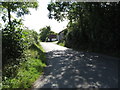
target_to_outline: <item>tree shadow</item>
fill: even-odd
[[[60,50],[52,51],[47,53],[47,66],[45,69],[43,77],[39,80],[38,81],[39,83],[38,88],[118,88],[118,58],[115,58],[98,54],[92,53],[83,52],[79,52],[69,49],[65,50]]]

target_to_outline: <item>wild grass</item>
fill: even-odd
[[[57,44],[61,46],[65,46],[65,43],[63,42],[58,42]]]
[[[34,44],[34,45],[30,47],[30,49],[24,51],[25,55],[26,55],[26,59],[25,61],[20,63],[20,66],[17,70],[17,74],[14,78],[12,77],[13,78],[8,78],[6,77],[4,82],[3,83],[3,88],[30,88],[34,82],[35,82],[38,77],[39,79],[39,77],[43,72],[44,67],[46,66],[45,62],[45,58],[46,59],[43,51],[44,51],[40,45]]]
[[[60,43],[57,45],[64,46],[66,45],[64,43]]]

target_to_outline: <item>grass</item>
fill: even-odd
[[[46,52],[45,51],[40,44],[41,43],[37,44],[35,42],[36,47],[39,48],[42,52]]]
[[[65,43],[63,42],[58,42],[57,44],[61,46],[65,46]]]
[[[64,43],[60,43],[57,45],[64,46],[65,46]]]
[[[18,72],[16,76],[13,78],[7,78],[6,76],[6,79],[3,83],[3,88],[31,88],[32,84],[36,81],[37,77],[38,79],[39,77],[43,72],[44,67],[46,66],[45,62],[45,58],[46,59],[43,51],[44,51],[42,47],[40,45],[34,44],[32,47],[24,52],[26,56],[26,61],[22,62],[21,63],[20,67],[17,69],[17,73]]]
[[[11,82],[11,87],[14,88],[30,88],[32,84],[32,82],[33,84],[35,80],[41,75],[43,71],[43,67],[47,66],[41,62],[41,60],[33,58],[30,58],[29,60],[22,64],[18,71],[18,73],[16,77],[10,80]]]

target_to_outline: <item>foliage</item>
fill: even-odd
[[[53,35],[52,34],[56,35],[56,33],[52,31],[51,32],[51,27],[49,26],[47,26],[41,29],[40,30],[40,40],[43,42],[47,40],[49,35]]]
[[[35,40],[37,36],[37,33],[34,31],[26,29],[24,30],[20,29],[20,25],[19,25],[15,23],[16,24],[11,24],[14,25],[16,28],[12,30],[12,32],[11,34],[10,30],[5,29],[1,31],[3,32],[2,40],[3,48],[2,46],[3,53],[2,58],[3,62],[2,65],[3,69],[2,67],[3,71],[3,77],[11,78],[15,77],[18,71],[16,70],[20,67],[20,63],[23,62],[24,62],[28,59],[25,58],[27,57],[25,53],[24,52],[24,51],[29,49],[34,43],[38,43],[38,40]],[[14,30],[16,31],[13,32],[13,30]],[[18,23],[20,23],[19,21]]]
[[[65,46],[65,43],[63,42],[58,42],[60,43],[56,43],[61,46]]]
[[[30,12],[28,8],[37,8],[38,7],[38,3],[36,2],[0,2],[0,7],[2,8],[2,12],[3,10],[4,12],[2,17],[4,21],[4,23],[7,19],[6,17],[8,17],[8,20],[10,27],[12,25],[11,20],[11,12],[15,13],[17,16],[17,17],[21,17],[23,15],[31,13]],[[6,15],[6,11],[7,13],[9,15]]]
[[[37,2],[34,3],[30,2],[32,3],[24,2],[26,3],[22,2],[0,2],[0,7],[2,8],[1,12],[3,12],[3,16],[2,18],[5,23],[6,21],[6,23],[3,29],[2,30],[2,46],[3,44],[2,51],[3,51],[2,55],[2,59],[3,63],[2,64],[4,70],[4,66],[8,64],[8,66],[13,64],[18,65],[21,60],[24,60],[22,59],[17,60],[17,58],[21,58],[21,57],[23,54],[24,49],[30,46],[26,45],[25,40],[26,36],[25,38],[23,31],[24,28],[22,23],[22,19],[12,19],[11,21],[11,12],[17,13],[19,17],[20,16],[25,14],[29,14],[26,12],[29,12],[28,8],[37,8]],[[8,13],[8,15],[5,14]],[[8,18],[8,19],[6,18],[7,16]],[[4,77],[4,74],[3,75]]]
[[[2,29],[2,41],[3,45],[2,49],[3,53],[3,67],[4,69],[4,65],[14,61],[14,62],[18,63],[20,62],[15,59],[18,58],[22,55],[23,51],[24,50],[26,46],[24,42],[24,37],[25,37],[22,31],[23,31],[22,19],[19,20],[15,19],[11,20],[11,12],[17,13],[18,17],[25,14],[28,14],[29,10],[28,8],[37,8],[38,5],[37,2],[0,2],[0,6],[2,9],[3,14],[4,12],[2,19],[3,19],[4,22],[6,22],[6,19],[8,22],[5,27],[6,28]],[[4,14],[8,13],[8,15],[4,15]],[[7,18],[8,16],[8,20],[7,20],[6,16]],[[6,12],[3,11],[7,10],[6,11]]]
[[[22,31],[22,38],[23,42],[20,44],[23,44],[24,48],[23,52],[21,57],[15,58],[16,59],[11,58],[7,59],[9,60],[9,62],[8,64],[7,62],[3,68],[3,88],[21,88],[19,87],[23,88],[27,87],[27,88],[31,86],[31,85],[42,72],[44,65],[45,67],[44,61],[45,63],[45,56],[43,52],[43,50],[38,41],[39,40],[35,40],[37,36],[36,37],[37,33],[36,32],[31,30],[26,29]],[[26,62],[31,62],[33,63],[29,65],[28,63]],[[30,70],[25,68],[32,68]],[[34,75],[34,76],[31,74],[32,72]],[[30,80],[29,77],[32,77]],[[11,63],[10,61],[11,59],[12,61]],[[22,72],[19,74],[17,73]],[[28,65],[31,66],[29,67],[28,66]],[[21,83],[24,82],[23,84]],[[36,44],[37,43],[39,44]],[[33,71],[34,70],[36,71]],[[19,83],[16,83],[17,82]]]
[[[37,43],[34,43],[38,49],[39,49],[43,52],[45,52],[45,51],[40,44],[41,43],[35,44]]]
[[[12,21],[12,27],[11,29],[8,23],[5,28],[5,29],[2,30],[2,51],[3,55],[2,53],[3,57],[2,56],[3,63],[2,61],[4,67],[4,64],[10,63],[11,62],[10,59],[13,60],[16,58],[17,58],[22,55],[24,49],[23,44],[24,40],[23,42],[23,34],[21,33],[22,31],[22,27],[21,29],[22,25],[21,20],[17,21],[16,19]]]
[[[32,82],[34,82],[37,77],[38,79],[39,74],[42,73],[43,68],[45,65],[43,62],[45,58],[44,54],[41,50],[37,48],[39,43],[38,36],[37,32],[28,29],[24,27],[24,26],[22,23],[22,19],[18,19],[12,18],[11,13],[11,12],[17,15],[17,17],[21,17],[22,15],[29,14],[29,9],[27,8],[36,8],[38,7],[38,3],[36,2],[0,2],[0,8],[1,6],[0,13],[5,24],[4,28],[2,30],[2,69],[3,72],[2,73],[3,88],[24,88],[22,87],[26,88],[30,87]],[[34,48],[30,48],[33,46],[34,46]],[[35,42],[36,44],[34,44]],[[34,77],[33,75],[34,73]],[[36,48],[38,49],[35,49]]]
[[[45,63],[45,56],[43,52],[42,52],[40,48],[38,48],[38,46],[40,47],[39,45],[35,44],[33,45],[35,46],[30,49],[24,51],[26,52],[24,52],[26,56],[26,62],[21,62],[21,64],[17,71],[17,75],[15,77],[7,78],[9,77],[4,77],[5,80],[3,82],[3,88],[29,88],[31,87],[33,82],[40,76],[40,73],[41,75],[43,71],[43,67],[47,66],[45,64],[44,62],[43,64],[43,60]]]
[[[98,2],[78,2],[74,2],[70,1],[72,2],[58,2],[52,3],[48,5],[49,14],[49,18],[53,18],[59,21],[61,21],[65,18],[69,19],[69,22],[67,27],[68,31],[66,35],[66,39],[65,42],[66,46],[71,47],[77,49],[83,49],[95,51],[109,52],[113,53],[114,50],[115,54],[117,51],[119,54],[120,44],[120,29],[118,21],[119,23],[120,21],[120,2]]]
[[[24,29],[22,33],[23,33],[24,41],[24,46],[27,50],[32,44],[37,43],[38,44],[39,43],[38,34],[36,31],[32,30],[30,30],[26,28],[27,29]]]
[[[45,41],[49,33],[51,28],[49,27],[51,26],[47,26],[41,29],[40,30],[40,39],[43,43]]]

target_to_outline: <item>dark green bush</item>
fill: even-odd
[[[23,29],[19,28],[20,21],[17,22],[15,19],[12,23],[12,27],[8,26],[10,25],[6,25],[6,26],[2,31],[2,62],[3,66],[6,64],[11,63],[9,62],[13,62],[9,60],[16,60],[17,62],[16,58],[20,57],[22,55],[24,48],[23,41],[24,43],[23,38],[22,30]]]

